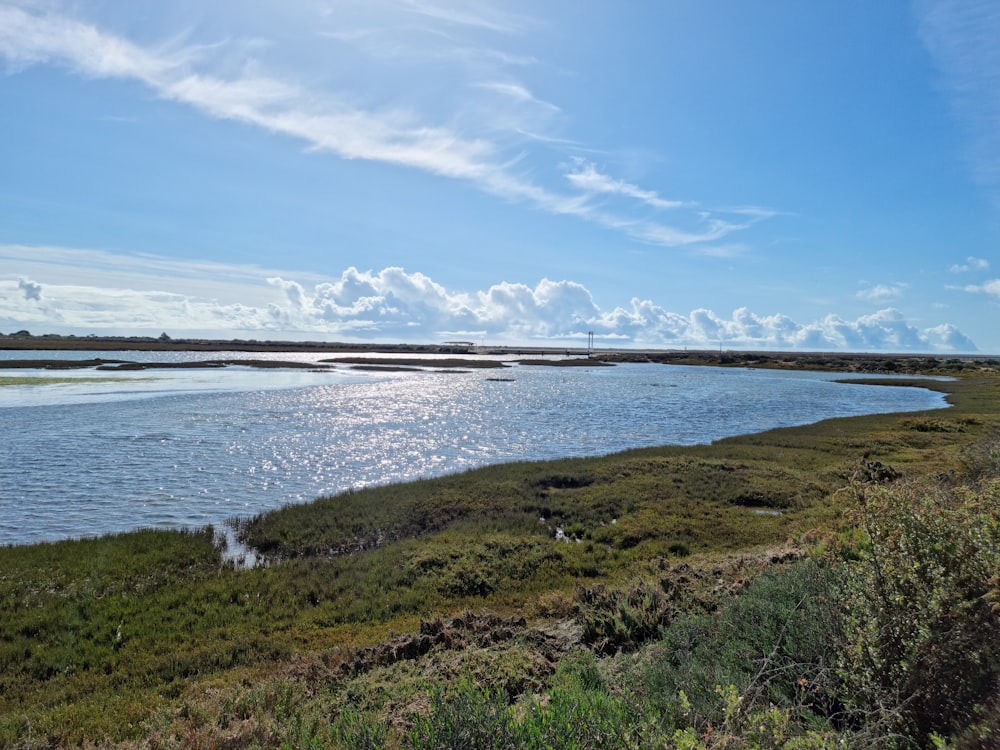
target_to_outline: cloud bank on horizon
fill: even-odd
[[[1000,203],[1000,11],[987,1],[930,0],[846,11],[837,3],[780,3],[773,13],[800,33],[733,7],[594,8],[584,15],[555,3],[462,3],[445,0],[292,1],[279,10],[221,0],[217,3],[135,1],[126,10],[51,0],[0,0],[0,85],[11,124],[0,137],[0,329],[47,332],[395,341],[473,340],[496,344],[579,343],[591,332],[605,346],[944,352],[999,351],[1000,283],[989,262]]]
[[[543,279],[534,286],[503,282],[472,294],[451,292],[423,274],[396,267],[374,272],[348,268],[337,279],[306,285],[256,268],[212,269],[229,280],[229,301],[195,297],[189,292],[193,276],[190,265],[178,266],[162,259],[117,257],[102,253],[89,253],[88,265],[112,267],[124,286],[92,287],[65,283],[46,286],[26,278],[0,283],[0,325],[57,323],[62,331],[79,334],[103,330],[117,334],[170,332],[208,337],[229,336],[260,338],[292,336],[296,339],[368,340],[378,342],[465,340],[494,345],[538,344],[579,347],[593,332],[595,340],[609,347],[768,349],[772,350],[970,352],[977,347],[955,327],[947,324],[918,330],[892,307],[849,321],[832,316],[802,324],[782,314],[760,315],[741,307],[725,319],[708,309],[696,309],[685,315],[671,312],[648,300],[631,299],[629,306],[602,311],[586,288],[575,282]],[[64,262],[81,253],[54,248],[0,247],[0,259],[31,255],[60,257]],[[121,326],[121,308],[132,311],[128,326]],[[271,296],[265,306],[240,300]],[[268,295],[256,287],[266,282]]]

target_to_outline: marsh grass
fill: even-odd
[[[39,386],[63,384],[117,382],[119,378],[101,377],[81,377],[77,378],[63,377],[27,376],[20,377],[12,376],[0,376],[0,387],[11,386]]]
[[[353,365],[359,367],[386,367],[393,366],[405,368],[464,369],[493,369],[509,367],[506,363],[495,360],[490,360],[466,358],[445,358],[395,357],[389,358],[356,356],[354,357],[340,357],[320,360],[320,363]]]
[[[727,703],[710,682],[752,689],[798,716],[803,711],[795,680],[804,679],[824,701],[822,618],[803,597],[815,580],[804,573],[748,588],[763,569],[788,557],[773,549],[810,548],[852,560],[862,554],[860,531],[844,517],[851,504],[842,489],[875,466],[888,467],[902,479],[953,483],[996,473],[1000,381],[986,378],[932,383],[954,403],[949,411],[850,418],[722,440],[712,445],[637,450],[598,458],[508,464],[435,479],[350,492],[248,519],[238,535],[262,552],[270,564],[245,571],[223,560],[211,529],[184,532],[144,531],[92,539],[0,549],[0,746],[25,745],[27,735],[53,746],[149,742],[151,746],[371,746],[427,742],[448,718],[446,686],[471,674],[465,699],[470,716],[484,711],[513,726],[517,736],[551,743],[552,727],[585,711],[599,728],[606,717],[627,740],[651,721],[667,733],[724,715]],[[482,633],[448,646],[448,631],[437,632],[432,649],[375,664],[358,656],[441,616],[468,611],[532,618],[533,624]],[[649,659],[653,643],[672,654],[630,693],[610,676],[626,659]],[[562,662],[582,648],[606,658],[576,668],[577,683],[557,687]],[[765,685],[753,669],[778,644]],[[656,716],[634,702],[645,696],[666,708]],[[752,593],[738,609],[726,604],[742,592]],[[560,746],[601,747],[594,738]]]

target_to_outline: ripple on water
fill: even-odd
[[[0,543],[23,543],[146,527],[171,528],[212,524],[221,529],[225,521],[351,488],[436,475],[503,461],[593,455],[644,446],[706,442],[730,435],[854,414],[943,407],[941,395],[917,389],[841,385],[830,382],[836,375],[631,365],[608,368],[516,368],[516,380],[498,385],[479,372],[465,374],[409,373],[322,380],[305,388],[246,388],[246,378],[232,390],[180,390],[169,395],[115,398],[0,408],[5,430],[0,466]],[[149,387],[136,379],[135,389]]]

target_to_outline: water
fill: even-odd
[[[342,369],[326,373],[244,368],[123,372],[1,370],[0,377],[35,375],[77,379],[74,383],[0,387],[0,544],[21,544],[149,527],[174,528],[214,524],[352,488],[437,475],[504,461],[597,455],[635,447],[704,443],[727,436],[813,422],[830,417],[945,407],[942,395],[917,388],[836,384],[835,374],[631,364],[614,367],[563,368],[514,366],[504,371],[364,373]],[[170,359],[233,358],[231,354],[57,353],[68,358]],[[271,358],[315,361],[323,356],[282,354]],[[82,380],[110,375],[108,383]],[[55,358],[49,353],[30,353],[31,357]]]

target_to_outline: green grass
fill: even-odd
[[[8,376],[0,376],[0,387],[8,386],[43,385],[87,383],[110,382],[120,382],[120,378],[96,377],[86,377],[74,378],[64,377],[26,376],[22,377]]]
[[[234,743],[264,746],[375,741],[383,730],[395,737],[428,707],[435,688],[470,674],[477,685],[501,687],[512,700],[548,690],[562,662],[582,647],[607,655],[601,669],[637,656],[673,622],[688,622],[692,632],[726,632],[723,625],[696,619],[717,611],[789,549],[840,549],[854,544],[857,531],[844,517],[852,502],[842,491],[853,479],[887,466],[903,480],[951,481],[988,474],[996,464],[991,442],[1000,424],[1000,380],[983,377],[929,385],[950,394],[951,410],[851,418],[723,440],[706,446],[642,449],[598,458],[514,463],[434,479],[351,492],[251,518],[239,532],[271,561],[267,567],[243,571],[223,562],[210,529],[188,532],[143,531],[94,539],[0,549],[0,747],[27,743],[27,735],[54,744],[137,744],[152,737],[163,747]],[[526,623],[476,630],[471,625],[430,631],[430,646],[418,656],[388,657],[397,634],[418,634],[422,623],[464,612],[489,612]],[[730,683],[746,677],[731,665],[744,658],[721,651]],[[714,687],[703,681],[697,708],[708,716]],[[555,717],[573,715],[553,697]],[[760,618],[748,603],[740,622]],[[604,705],[617,717],[626,707],[613,701]]]

